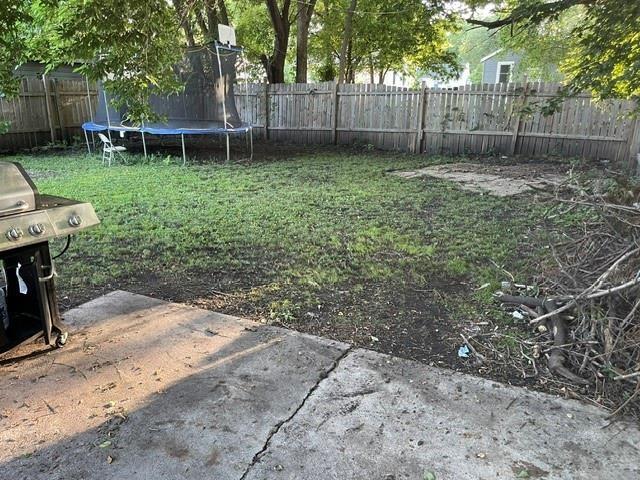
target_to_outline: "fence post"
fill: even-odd
[[[51,94],[53,102],[55,106],[55,114],[60,130],[60,136],[61,140],[68,140],[67,131],[66,131],[60,104],[61,102],[60,90],[58,88],[58,79],[54,78],[53,77],[51,85]]]
[[[264,96],[265,114],[264,123],[265,135],[265,139],[269,141],[269,118],[270,114],[269,103],[269,84],[267,79],[264,84]]]
[[[516,154],[517,143],[519,135],[520,125],[521,127],[522,110],[526,103],[529,85],[529,81],[525,81],[524,84],[522,96],[522,104],[518,110],[510,146],[510,153],[512,156]]]
[[[332,143],[337,146],[338,140],[338,129],[339,107],[339,91],[338,82],[334,80],[332,92],[333,111],[332,126]]]
[[[49,90],[48,83],[48,79],[44,73],[42,79],[44,88],[46,109],[48,122],[49,124],[51,140],[52,144],[56,142],[56,133],[53,112],[51,97]]]
[[[417,126],[416,137],[413,152],[418,154],[422,153],[421,147],[424,134],[424,111],[426,107],[427,91],[427,86],[422,86],[420,91],[419,100],[419,109],[418,113]]]
[[[630,175],[636,175],[640,176],[640,121],[637,116],[633,120],[633,124],[630,131],[628,142],[629,168]]]

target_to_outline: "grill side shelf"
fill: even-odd
[[[38,243],[60,237],[64,237],[84,230],[100,223],[91,204],[87,203],[70,203],[61,206],[10,216],[0,217],[0,252]]]
[[[78,203],[74,204],[56,207],[46,210],[50,220],[53,225],[55,232],[55,237],[67,236],[94,226],[99,224],[100,222],[91,204],[89,203]]]

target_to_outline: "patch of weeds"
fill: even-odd
[[[278,321],[285,324],[289,323],[296,319],[298,309],[293,302],[289,299],[285,299],[272,302],[269,307],[269,318],[273,321]]]
[[[448,273],[455,276],[463,276],[469,274],[469,268],[465,259],[456,256],[448,259],[445,266]]]

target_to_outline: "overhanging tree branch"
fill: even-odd
[[[515,8],[505,17],[494,20],[482,20],[470,18],[466,20],[468,24],[484,27],[491,30],[500,28],[517,23],[537,24],[549,18],[555,17],[561,13],[575,6],[582,5],[593,5],[597,0],[559,0],[554,2],[522,5]]]

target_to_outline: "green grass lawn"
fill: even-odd
[[[514,272],[527,272],[527,265],[542,246],[537,238],[543,207],[516,197],[504,199],[462,191],[453,183],[429,178],[403,179],[387,174],[391,169],[412,169],[445,159],[398,155],[333,152],[290,154],[281,160],[246,164],[180,166],[177,160],[103,168],[98,158],[81,155],[4,157],[21,163],[31,172],[40,191],[92,202],[103,224],[78,236],[69,253],[58,261],[59,289],[67,307],[114,288],[122,288],[274,322],[422,360],[455,362],[455,345],[461,341],[456,332],[461,323],[501,316],[488,299],[494,288],[476,289],[487,282],[495,284],[505,277],[492,261]]]

